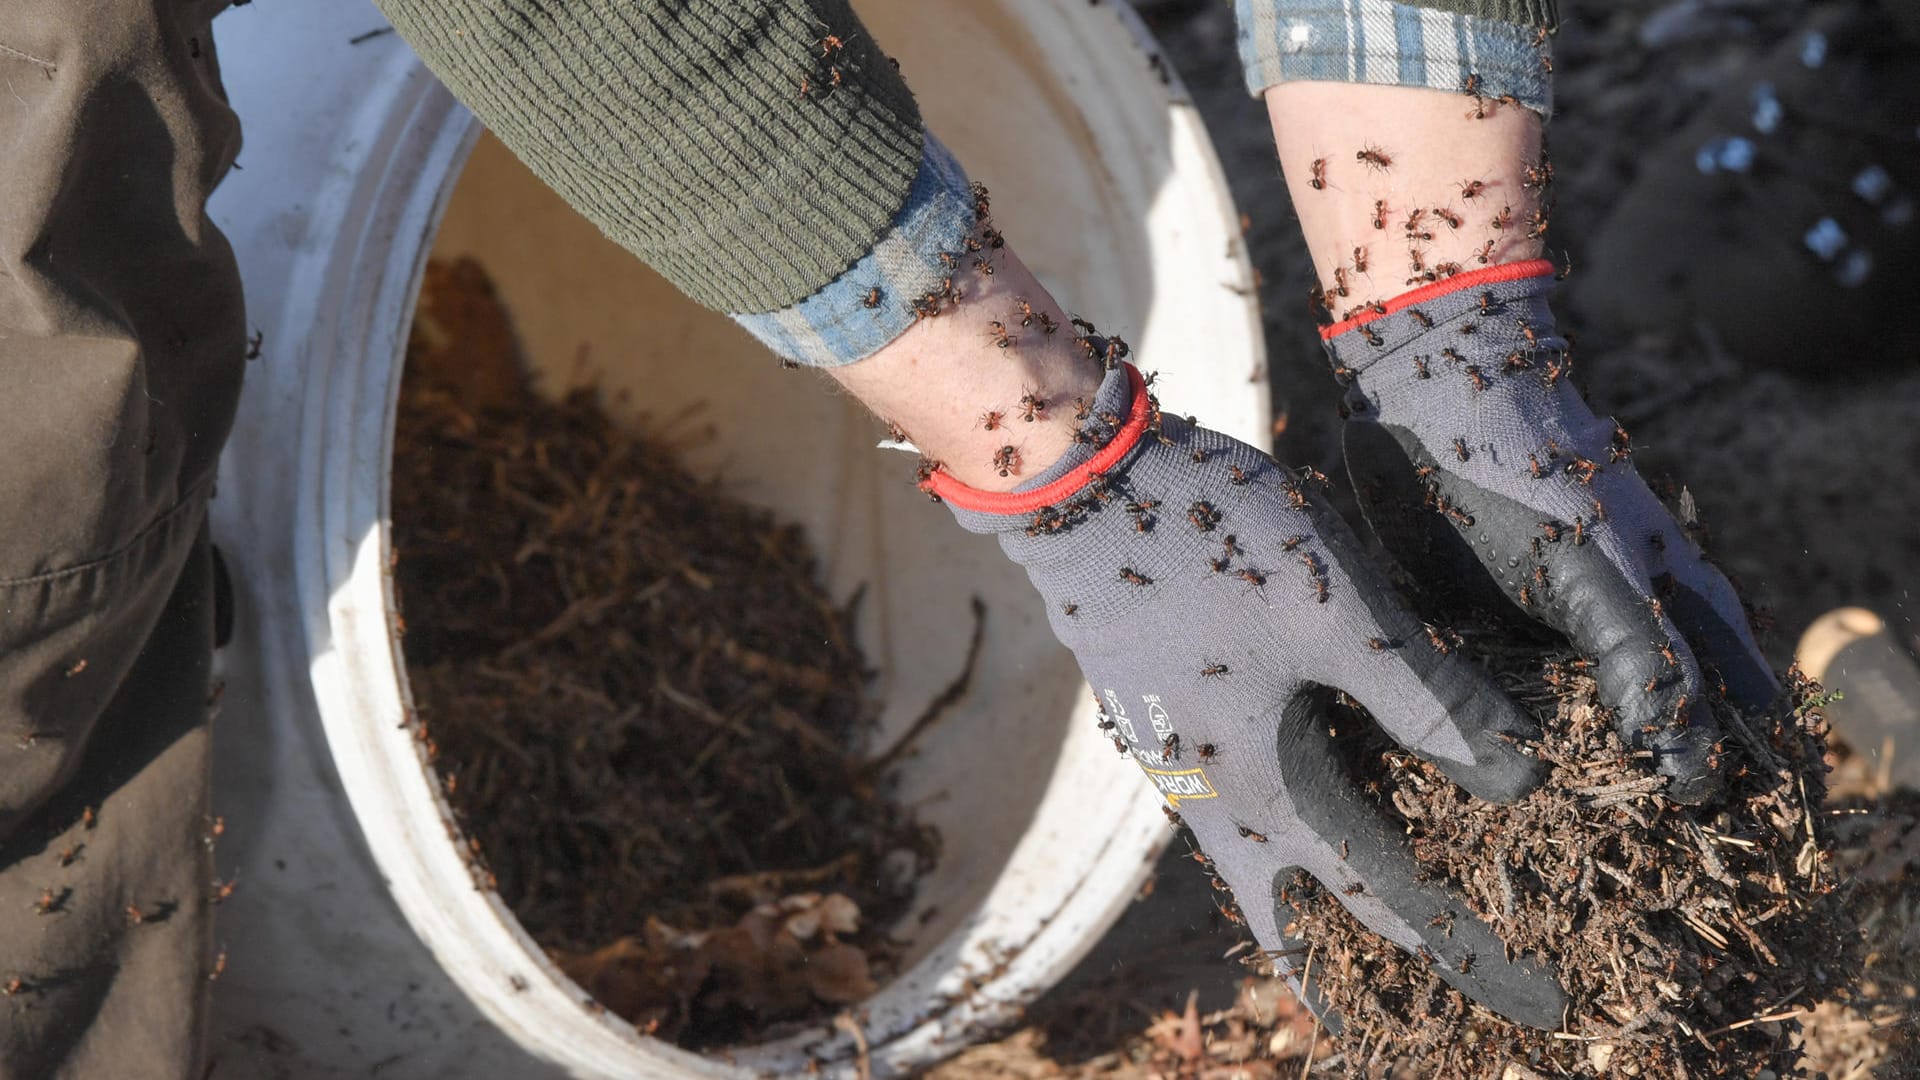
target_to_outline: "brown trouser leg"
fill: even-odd
[[[204,517],[215,463],[232,417],[247,345],[238,276],[226,242],[204,215],[205,199],[238,152],[238,126],[220,88],[208,22],[226,0],[8,0],[0,6],[0,403],[0,1078],[192,1076],[203,1048],[209,940],[207,681],[213,619]]]

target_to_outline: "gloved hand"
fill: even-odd
[[[1378,500],[1392,498],[1393,480],[1417,482],[1432,522],[1447,522],[1453,555],[1406,551],[1406,530],[1381,528],[1382,540],[1418,575],[1445,575],[1476,559],[1509,598],[1595,660],[1599,690],[1628,746],[1652,748],[1672,798],[1702,802],[1718,788],[1713,747],[1720,733],[1704,701],[1709,678],[1716,679],[1737,707],[1755,711],[1767,705],[1777,687],[1750,634],[1744,610],[1727,580],[1706,560],[1634,470],[1624,431],[1592,413],[1567,375],[1570,359],[1546,301],[1554,281],[1551,264],[1537,260],[1491,267],[1419,289],[1322,331],[1337,376],[1350,381],[1347,447],[1355,483],[1377,527]],[[1389,469],[1377,465],[1382,444],[1395,459]]]
[[[1330,888],[1362,923],[1401,947],[1431,959],[1437,974],[1464,993],[1514,1020],[1547,1029],[1560,1025],[1564,996],[1547,965],[1527,955],[1508,962],[1497,936],[1442,885],[1424,880],[1404,840],[1363,796],[1335,758],[1326,705],[1332,687],[1362,702],[1390,736],[1482,798],[1509,802],[1534,787],[1543,770],[1501,735],[1531,735],[1534,725],[1477,669],[1405,610],[1337,514],[1318,505],[1313,487],[1246,444],[1158,412],[1134,368],[1119,364],[1084,410],[1095,437],[1015,493],[982,493],[936,471],[926,482],[970,531],[993,534],[1044,595],[1056,636],[1072,650],[1103,704],[1117,747],[1134,759],[1173,805],[1233,893],[1258,943],[1271,952],[1290,950],[1279,893],[1297,867]]]

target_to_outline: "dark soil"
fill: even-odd
[[[1765,1067],[1780,1076],[1801,1075],[1792,1019],[1802,1006],[1849,992],[1859,966],[1859,934],[1846,916],[1831,863],[1833,839],[1824,811],[1826,730],[1808,684],[1799,681],[1765,717],[1742,720],[1729,705],[1715,710],[1728,732],[1720,767],[1731,788],[1723,805],[1696,810],[1666,801],[1643,753],[1628,751],[1615,732],[1580,659],[1547,659],[1501,627],[1461,620],[1468,645],[1547,732],[1534,751],[1553,766],[1544,787],[1511,807],[1473,800],[1425,762],[1389,746],[1357,714],[1339,725],[1357,776],[1407,834],[1421,863],[1460,892],[1514,950],[1542,956],[1555,965],[1572,1001],[1563,1036],[1517,1027],[1472,1004],[1442,983],[1426,960],[1402,952],[1359,926],[1333,896],[1303,878],[1290,890],[1298,932],[1313,945],[1311,979],[1350,1023],[1340,1041],[1347,1076],[1367,1076],[1397,1062],[1425,1076],[1598,1076],[1602,1065],[1661,1078],[1749,1078]]]
[[[552,402],[529,390],[508,321],[477,265],[430,266],[402,385],[392,481],[397,590],[408,627],[405,644],[420,746],[440,771],[479,885],[497,889],[530,934],[605,1005],[659,1036],[697,1048],[768,1036],[776,1023],[819,1019],[869,994],[896,954],[885,934],[937,847],[858,752],[877,715],[851,619],[820,587],[801,531],[728,498],[679,464],[674,444],[616,426],[590,391]]]

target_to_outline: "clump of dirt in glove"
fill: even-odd
[[[1524,642],[1523,631],[1491,620],[1458,624],[1464,645],[1542,725],[1543,740],[1531,750],[1552,766],[1543,787],[1511,807],[1474,800],[1428,764],[1391,746],[1351,707],[1337,726],[1352,769],[1406,834],[1422,864],[1457,890],[1513,949],[1546,957],[1556,966],[1572,1000],[1562,1033],[1536,1032],[1496,1017],[1445,985],[1427,964],[1362,928],[1328,892],[1303,878],[1286,891],[1296,916],[1291,930],[1312,944],[1308,977],[1348,1021],[1338,1065],[1348,1076],[1409,1075],[1523,1080],[1535,1077],[1647,1076],[1680,1079],[1799,1075],[1798,1019],[1819,1002],[1850,992],[1860,966],[1859,934],[1832,864],[1831,816],[1824,814],[1826,730],[1815,687],[1797,677],[1765,716],[1743,719],[1724,702],[1714,709],[1726,732],[1719,764],[1729,792],[1718,806],[1692,809],[1667,800],[1644,752],[1630,751],[1617,735],[1581,659]]]
[[[887,933],[936,853],[937,838],[896,801],[859,748],[877,717],[849,608],[838,608],[817,582],[813,558],[798,528],[728,498],[681,466],[671,443],[616,426],[589,390],[553,402],[530,391],[510,323],[479,266],[430,264],[402,381],[392,479],[396,572],[419,747],[438,768],[479,885],[497,889],[528,931],[597,1001],[655,1035],[699,1048],[773,1036],[867,997],[898,959]]]

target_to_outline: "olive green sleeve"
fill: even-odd
[[[732,313],[766,312],[790,306],[829,283],[874,247],[904,205],[921,160],[923,130],[912,92],[843,0],[377,0],[396,28],[451,90],[538,175],[600,228],[706,307]]]

